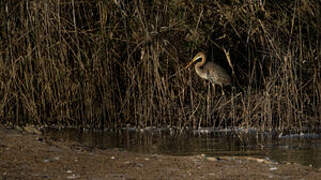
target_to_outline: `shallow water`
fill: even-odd
[[[133,129],[120,130],[116,132],[107,131],[103,132],[84,132],[74,129],[64,129],[59,131],[56,129],[47,129],[44,133],[50,136],[67,141],[76,141],[85,146],[103,149],[112,148],[118,148],[130,151],[142,153],[151,153],[175,155],[194,155],[205,154],[208,156],[222,156],[226,155],[237,156],[254,156],[262,158],[268,158],[274,161],[281,162],[293,162],[305,165],[311,165],[318,168],[321,168],[321,139],[320,135],[316,134],[273,135],[268,133],[257,133],[254,131],[245,133],[244,131],[226,130],[211,131],[205,130],[193,131],[182,133],[174,133],[167,129],[151,129],[140,131]]]

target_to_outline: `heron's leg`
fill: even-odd
[[[206,116],[207,124],[210,120],[210,118],[211,110],[210,112],[211,107],[210,109],[211,101],[211,84],[212,83],[208,84],[208,88],[207,99],[207,111],[206,109],[207,113]]]
[[[222,96],[223,95],[224,97],[225,93],[223,87],[223,85],[221,85]]]
[[[215,96],[215,92],[216,88],[215,90],[215,85],[213,81],[211,79],[210,81],[213,87],[214,94]]]

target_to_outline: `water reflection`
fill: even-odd
[[[59,131],[55,129],[47,129],[45,133],[50,136],[57,139],[62,139],[65,141],[76,141],[85,146],[103,149],[114,148],[119,148],[141,153],[152,153],[176,155],[191,155],[204,153],[210,156],[220,156],[227,155],[240,156],[249,155],[263,158],[267,157],[273,160],[281,162],[294,162],[306,165],[310,165],[321,168],[321,140],[320,136],[294,136],[290,137],[286,136],[279,137],[264,133],[251,133],[227,132],[216,132],[205,134],[191,133],[177,134],[173,134],[169,131],[149,131],[141,132],[125,130],[121,130],[114,132],[81,132],[75,129],[66,129]]]

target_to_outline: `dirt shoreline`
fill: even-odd
[[[102,150],[85,147],[76,142],[68,142],[56,140],[40,134],[32,134],[15,130],[0,127],[0,180],[9,179],[93,179],[97,180],[110,179],[320,179],[321,175],[321,169],[294,164],[286,163],[278,163],[262,159],[251,157],[207,157],[203,155],[191,156],[173,156],[154,154],[143,154],[125,151],[118,149],[112,149]]]

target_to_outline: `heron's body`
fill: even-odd
[[[223,88],[225,86],[231,85],[231,79],[226,70],[219,65],[215,63],[210,61],[206,61],[206,57],[204,53],[203,52],[199,52],[193,59],[186,67],[187,68],[195,62],[196,62],[195,66],[195,70],[196,72],[201,78],[209,80],[212,84],[214,87],[214,84],[221,86],[222,90],[223,94],[224,93]]]

